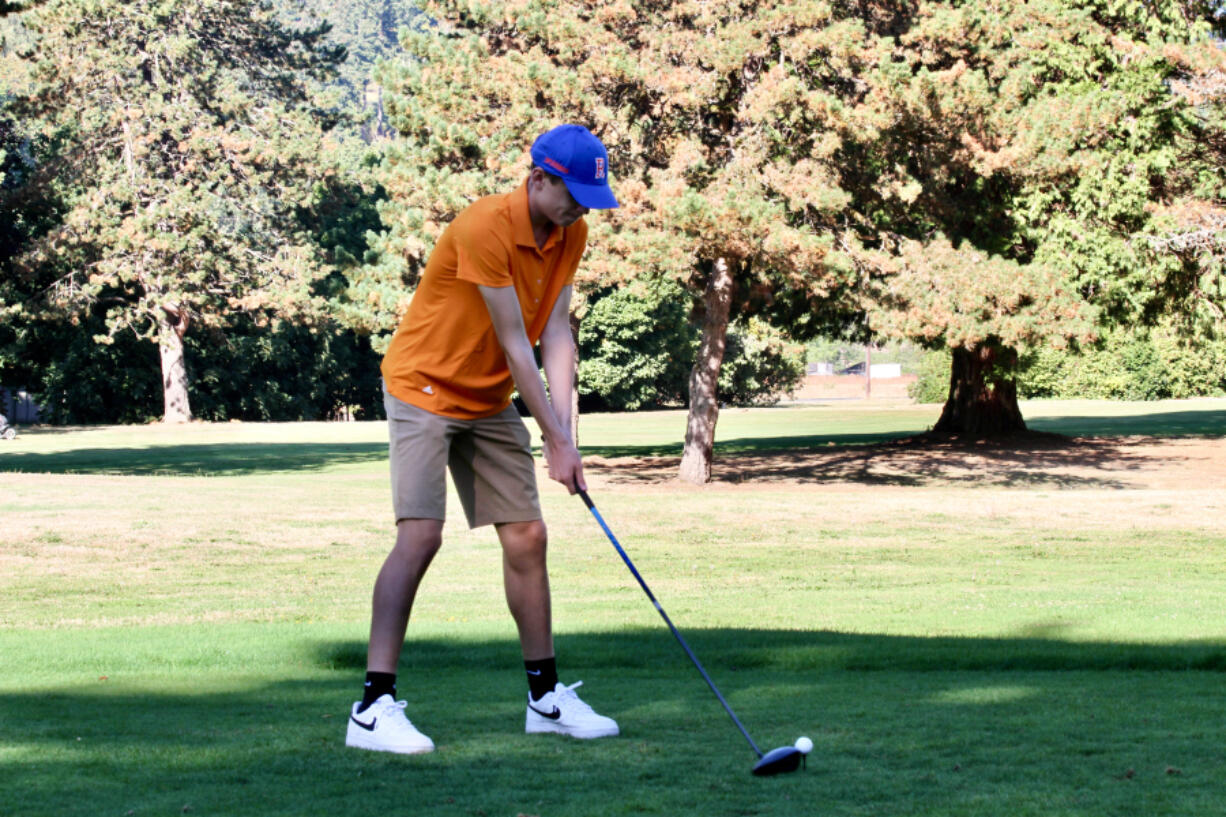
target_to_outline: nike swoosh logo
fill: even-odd
[[[357,718],[351,715],[351,721],[363,729],[369,731],[373,731],[377,722],[377,718],[372,718],[369,724],[364,723],[356,719]]]
[[[560,717],[560,710],[555,706],[551,712],[544,712],[529,704],[530,709],[543,717],[552,720],[558,720]]]
[[[533,671],[531,670],[527,670],[527,674],[535,676],[539,676],[542,675],[542,670]]]

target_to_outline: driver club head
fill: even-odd
[[[764,754],[752,769],[752,773],[757,776],[769,776],[796,771],[800,767],[804,754],[794,746],[784,746],[772,750]]]

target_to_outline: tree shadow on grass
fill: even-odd
[[[916,432],[884,432],[878,433],[843,434],[819,434],[736,438],[717,441],[714,447],[715,455],[728,457],[840,446],[860,446],[887,443],[894,440],[913,436]],[[606,459],[633,457],[679,457],[683,445],[678,442],[656,444],[636,445],[580,445],[583,455]]]
[[[1226,435],[1226,407],[1220,410],[1160,411],[1136,416],[1077,416],[1049,417],[1039,416],[1027,420],[1028,426],[1037,431],[1081,437],[1161,436],[1168,437],[1191,436],[1221,437]]]
[[[1072,439],[1053,434],[1035,433],[998,438],[966,439],[953,435],[926,434],[867,445],[816,444],[802,448],[760,453],[716,453],[711,476],[715,483],[850,483],[874,486],[974,485],[979,487],[1124,489],[1132,486],[1135,477],[1180,460],[1182,455],[1171,455],[1167,440],[1160,438],[1122,440],[1104,438]],[[655,483],[676,480],[679,457],[599,458],[585,458],[585,467],[615,483]]]
[[[344,748],[346,714],[364,667],[364,645],[356,642],[302,643],[302,680],[286,677],[224,683],[201,666],[170,687],[111,682],[0,693],[0,719],[18,725],[0,756],[0,801],[11,815],[182,814],[304,815],[370,814],[491,815],[792,815],[796,814],[1220,814],[1221,801],[1224,643],[1158,645],[1072,644],[1049,638],[914,638],[823,632],[718,629],[694,631],[687,638],[764,750],[809,734],[817,746],[806,771],[770,780],[751,778],[752,753],[665,630],[559,635],[566,682],[582,667],[585,699],[620,720],[622,736],[593,742],[522,734],[523,679],[513,641],[411,641],[400,685],[412,718],[439,744],[436,753],[405,758]]]
[[[58,452],[0,452],[0,472],[76,474],[104,474],[142,476],[241,476],[263,473],[315,471],[331,467],[387,461],[387,443],[222,443],[203,444],[156,445],[137,448],[89,448]]]
[[[682,634],[703,662],[732,671],[757,670],[798,672],[873,671],[940,672],[1091,671],[1202,671],[1226,673],[1226,639],[1163,644],[1069,641],[1058,637],[1064,629],[1058,625],[1035,625],[1013,637],[991,638],[890,636],[821,631],[741,629],[698,629]],[[649,670],[663,662],[690,665],[681,648],[666,629],[662,628],[557,635],[558,653],[587,668]],[[405,647],[413,666],[455,670],[476,666],[513,666],[519,661],[517,642],[410,640]],[[365,670],[366,643],[343,641],[316,644],[313,661],[328,669]]]

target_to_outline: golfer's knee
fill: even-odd
[[[442,545],[442,533],[441,526],[432,520],[405,519],[398,522],[396,543],[393,555],[408,561],[430,561]]]
[[[499,532],[505,558],[509,566],[518,572],[522,572],[542,569],[545,563],[547,548],[547,529],[542,521],[534,521],[501,526]]]

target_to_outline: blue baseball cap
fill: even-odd
[[[611,209],[619,206],[608,184],[608,154],[601,141],[582,125],[565,124],[556,127],[538,137],[530,149],[533,162],[547,172],[562,179],[570,193],[577,203],[589,209]]]

